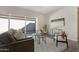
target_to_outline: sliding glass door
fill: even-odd
[[[17,35],[23,36],[21,35],[25,35],[25,39],[27,36],[30,36],[34,33],[36,32],[36,19],[34,18],[25,19],[13,18],[9,17],[11,18],[5,17],[7,18],[0,18],[0,34],[6,32],[11,29],[15,30],[17,33],[16,37]],[[18,34],[18,33],[19,33],[20,34]]]

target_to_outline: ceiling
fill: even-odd
[[[19,7],[23,8],[34,11],[40,13],[44,14],[52,12],[59,9],[63,7],[64,6],[21,6]]]

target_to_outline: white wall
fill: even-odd
[[[51,24],[50,21],[52,19],[65,18],[65,26],[63,28],[67,33],[68,34],[68,38],[72,40],[77,41],[78,40],[77,37],[77,7],[65,7],[55,12],[48,15],[49,17],[48,23],[49,22],[48,24],[49,28],[49,32],[51,30],[52,26],[49,25]]]
[[[37,26],[38,28],[36,29],[39,29],[45,25],[43,24],[47,23],[43,20],[45,20],[45,16],[42,14],[29,10],[17,7],[13,6],[0,6],[0,14],[9,15],[9,14],[13,16],[23,16],[32,17],[36,17],[37,19]]]

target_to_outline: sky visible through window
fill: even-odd
[[[13,29],[17,30],[22,28],[25,27],[25,21],[23,20],[17,20],[11,19],[10,22],[10,28]]]
[[[10,19],[10,29],[13,29],[18,30],[23,28],[24,26],[25,28],[25,20],[18,20]],[[8,31],[8,19],[0,18],[0,34],[4,32]],[[26,24],[27,25],[30,23],[35,23],[35,21],[28,21],[27,19]]]
[[[4,32],[8,31],[8,19],[6,19],[0,18],[0,34]]]
[[[15,20],[11,19],[10,22],[10,28],[17,29],[15,30],[22,29],[24,26],[25,28],[25,21],[23,20]],[[26,25],[28,25],[30,23],[35,23],[35,21],[26,21]]]

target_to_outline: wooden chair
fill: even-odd
[[[68,41],[67,36],[65,32],[62,33],[64,34],[58,35],[56,37],[56,46],[58,46],[58,42],[66,43],[68,49]],[[60,36],[62,39],[61,41],[59,38]]]

